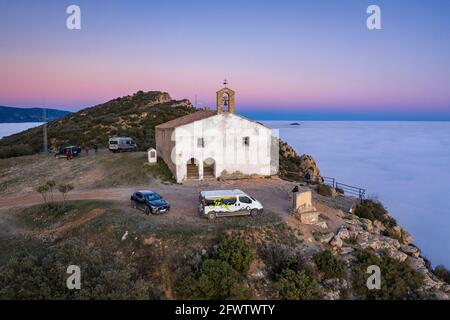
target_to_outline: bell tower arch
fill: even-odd
[[[216,102],[217,108],[217,113],[229,112],[230,113],[235,113],[235,91],[226,87],[227,83],[227,80],[224,80],[224,88],[216,92],[217,96]]]

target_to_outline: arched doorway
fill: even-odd
[[[206,178],[215,178],[215,160],[211,158],[207,158],[203,163],[203,177]]]
[[[199,180],[199,169],[198,162],[194,159],[196,158],[192,158],[188,160],[187,165],[187,179]]]

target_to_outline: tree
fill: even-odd
[[[60,184],[59,186],[58,184],[58,189],[61,193],[63,197],[63,206],[65,206],[66,198],[67,194],[74,189],[73,185],[69,184]]]
[[[48,187],[48,190],[50,194],[52,204],[54,201],[54,196],[53,198],[54,192],[54,187],[56,186],[56,182],[54,180],[51,180],[47,181],[45,185]]]
[[[42,196],[44,204],[47,204],[47,198],[49,190],[49,189],[48,185],[44,184],[37,187],[36,191]]]

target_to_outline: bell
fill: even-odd
[[[228,98],[229,97],[225,96],[223,98],[223,104],[224,106],[228,106]]]

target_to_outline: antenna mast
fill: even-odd
[[[43,99],[43,123],[44,121],[43,128],[43,153],[46,155],[48,155],[48,151],[47,132],[47,112],[45,104],[45,96]]]

